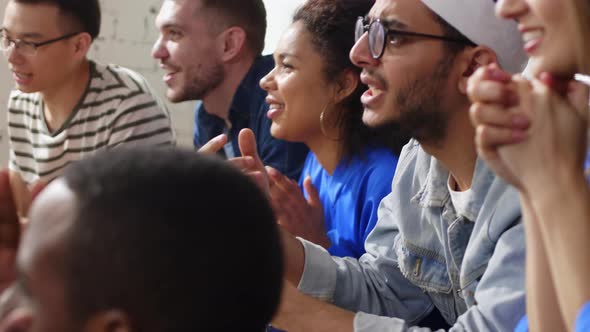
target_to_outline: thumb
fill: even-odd
[[[307,200],[310,205],[314,207],[321,206],[321,203],[318,191],[317,190],[313,184],[310,176],[308,174],[304,180],[303,184],[304,188],[308,195],[308,199]]]
[[[225,145],[228,141],[227,135],[223,134],[222,134],[215,137],[210,140],[198,150],[199,153],[208,154],[214,154],[221,150]]]
[[[247,128],[241,130],[238,137],[238,141],[240,149],[242,156],[249,156],[253,158],[256,163],[263,166],[262,162],[258,154],[256,146],[256,141],[255,136],[252,130]]]

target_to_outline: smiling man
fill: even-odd
[[[8,0],[0,35],[0,47],[6,57],[17,88],[9,95],[8,118],[10,141],[10,160],[11,180],[21,215],[25,214],[30,198],[27,187],[40,181],[47,182],[61,174],[66,165],[101,150],[109,149],[124,145],[153,145],[172,144],[174,140],[167,111],[163,105],[153,94],[145,79],[135,72],[115,65],[103,65],[87,60],[87,54],[92,42],[99,35],[101,14],[98,0]]]
[[[266,30],[266,11],[262,0],[164,0],[156,21],[160,35],[154,46],[152,56],[160,61],[162,68],[166,73],[163,79],[168,88],[166,97],[173,102],[192,100],[202,100],[195,113],[194,144],[196,148],[208,147],[200,151],[217,152],[228,158],[239,157],[241,153],[238,146],[238,134],[242,128],[250,128],[255,134],[257,147],[263,162],[294,179],[298,178],[308,151],[307,147],[301,143],[290,143],[272,137],[270,133],[271,122],[267,115],[269,108],[265,101],[266,92],[259,87],[259,80],[274,68],[272,56],[260,56],[263,49]],[[216,139],[220,134],[225,134],[222,139]]]
[[[427,331],[431,329],[448,329],[452,331],[511,331],[524,312],[524,233],[517,193],[499,178],[477,157],[474,141],[475,131],[469,120],[469,102],[466,93],[468,79],[478,67],[494,62],[513,72],[521,70],[525,59],[515,22],[496,20],[492,0],[377,0],[367,17],[357,20],[357,42],[350,54],[354,63],[363,69],[360,79],[370,87],[361,98],[364,105],[363,121],[372,127],[395,121],[414,138],[402,151],[390,194],[380,203],[377,225],[365,242],[366,253],[358,259],[333,257],[324,248],[302,239],[296,239],[284,232],[287,283],[280,312],[273,324],[288,331],[349,331],[366,332]]]

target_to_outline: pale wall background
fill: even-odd
[[[151,58],[150,51],[157,34],[154,24],[154,20],[161,4],[161,0],[101,0],[103,18],[100,38],[94,44],[90,57],[100,62],[107,63],[114,63],[134,69],[143,75],[157,91],[163,100],[165,100],[165,87],[161,79],[162,75],[156,61]],[[281,34],[290,22],[292,13],[305,0],[264,0],[267,10],[267,17],[268,27],[265,54],[272,52]],[[0,168],[7,165],[8,148],[6,124],[6,109],[7,97],[13,83],[11,76],[8,72],[5,58],[0,56],[0,103],[1,114],[0,115]],[[192,146],[192,133],[194,101],[177,104],[168,104],[179,144],[185,146]],[[0,0],[0,17],[3,17],[3,12],[8,0]]]

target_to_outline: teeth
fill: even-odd
[[[30,74],[23,74],[15,72],[14,73],[18,78],[25,79],[31,76]]]
[[[375,96],[377,96],[383,93],[383,90],[372,87],[369,87],[372,95]]]
[[[535,31],[529,31],[522,34],[522,36],[524,43],[526,43],[539,38],[542,37],[542,32],[537,30]]]
[[[283,107],[283,105],[279,104],[270,104],[269,107],[270,110],[279,109]]]

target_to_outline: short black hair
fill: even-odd
[[[459,40],[465,41],[464,43],[452,42],[445,42],[444,45],[448,55],[455,56],[466,48],[476,46],[476,44],[445,20],[439,15],[431,10],[430,11],[431,15],[443,30],[443,35],[454,39]]]
[[[365,16],[374,4],[375,0],[308,0],[303,6],[296,10],[292,22],[301,22],[310,33],[313,46],[323,59],[324,65],[324,78],[329,82],[334,82],[341,78],[344,72],[351,71],[360,76],[361,69],[353,64],[349,56],[351,50],[355,43],[354,39],[356,20],[359,16]],[[395,124],[388,125],[377,128],[370,128],[362,122],[363,108],[361,101],[361,95],[367,89],[366,85],[359,83],[355,91],[337,105],[343,111],[330,116],[332,120],[341,130],[339,139],[344,141],[342,154],[346,161],[357,155],[362,155],[366,148],[378,146],[386,147],[398,154],[409,139],[402,135]]]
[[[216,10],[222,17],[222,24],[227,27],[232,26],[237,26],[243,28],[246,32],[248,45],[252,52],[257,55],[262,54],[265,44],[265,40],[267,25],[265,6],[263,0],[202,0],[202,9],[209,9]]]
[[[133,328],[138,331],[232,331],[261,332],[272,317],[278,305],[282,283],[282,255],[279,234],[271,208],[265,196],[251,180],[225,162],[188,151],[154,147],[137,149],[123,149],[99,154],[74,164],[65,171],[65,181],[76,195],[78,212],[75,221],[65,236],[61,266],[63,271],[66,306],[74,322],[81,324],[95,313],[112,309],[121,310],[129,316]]]
[[[69,33],[76,32],[87,32],[93,40],[97,38],[100,32],[101,20],[101,10],[99,0],[9,0],[17,3],[32,4],[48,4],[57,6],[63,15],[73,20],[80,30],[81,31],[65,31]]]

